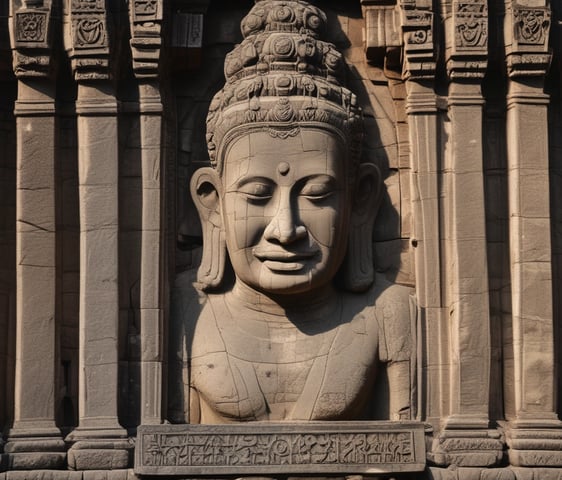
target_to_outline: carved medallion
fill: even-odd
[[[105,16],[103,15],[93,15],[77,17],[73,17],[74,48],[78,49],[82,48],[107,47],[107,39],[105,21]]]

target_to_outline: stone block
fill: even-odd
[[[68,452],[68,465],[71,470],[110,470],[125,469],[129,466],[130,458],[130,453],[128,450],[106,449],[97,449],[93,448],[83,449],[77,449],[71,448]],[[105,472],[100,475],[107,474]]]
[[[35,470],[33,471],[11,471],[6,474],[6,480],[82,480],[83,475],[82,472],[78,472],[61,470]]]
[[[108,471],[98,470],[84,471],[82,474],[82,480],[128,480],[128,469],[123,469],[119,470],[113,469],[115,470],[106,470]]]
[[[4,454],[7,458],[7,469],[12,470],[58,469],[64,467],[66,460],[66,452],[19,452],[17,453]]]

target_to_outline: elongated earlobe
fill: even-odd
[[[194,174],[191,181],[191,194],[195,205],[198,211],[202,227],[203,237],[203,252],[201,264],[198,271],[198,282],[202,284],[203,290],[218,288],[221,284],[224,276],[226,255],[227,254],[224,229],[222,223],[220,211],[220,194],[221,184],[219,176],[214,169],[206,167],[197,170]]]
[[[379,169],[375,165],[367,163],[360,165],[354,196],[353,209],[351,215],[351,222],[347,252],[343,265],[344,285],[347,290],[357,292],[365,291],[371,286],[374,280],[374,271],[372,238],[374,224],[382,196],[382,181]]]

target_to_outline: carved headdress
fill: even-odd
[[[244,39],[226,58],[224,67],[226,83],[222,90],[217,93],[211,103],[207,119],[207,144],[212,165],[222,172],[223,149],[234,138],[251,129],[262,129],[277,137],[295,136],[301,127],[313,127],[327,129],[340,136],[351,153],[353,160],[357,161],[362,133],[362,119],[355,95],[344,86],[345,64],[341,54],[333,44],[320,40],[327,28],[327,19],[324,12],[304,1],[276,0],[257,0],[255,5],[241,23]]]

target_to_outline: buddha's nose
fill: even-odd
[[[279,208],[276,214],[271,220],[264,232],[264,237],[269,241],[277,242],[281,244],[289,244],[307,236],[306,226],[297,224],[295,213],[288,202],[284,202]]]

